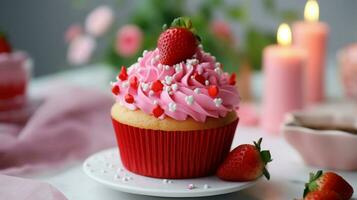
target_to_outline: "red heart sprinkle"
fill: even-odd
[[[219,90],[217,86],[216,85],[213,85],[209,86],[208,90],[208,94],[212,97],[216,97],[218,94]]]
[[[134,101],[134,97],[131,95],[130,94],[126,94],[124,98],[125,98],[125,100],[127,103],[132,104]]]
[[[199,82],[203,85],[205,85],[205,78],[201,75],[196,72],[195,71],[194,75],[193,75],[195,80]]]
[[[164,113],[164,111],[158,104],[153,110],[152,112],[154,116],[158,118],[159,117]]]
[[[136,76],[132,76],[134,77],[130,78],[130,82],[129,80],[130,84],[130,86],[135,89],[137,89],[138,85],[138,78]]]
[[[234,73],[232,73],[229,79],[229,84],[231,85],[235,85],[236,83],[236,74]]]
[[[118,78],[123,81],[126,80],[127,80],[128,76],[125,66],[122,66],[120,73],[119,72]]]
[[[120,89],[118,85],[116,85],[112,87],[112,93],[116,95],[118,95],[120,93]]]
[[[156,80],[156,81],[152,83],[151,89],[155,92],[159,92],[163,90],[163,85],[160,80]]]

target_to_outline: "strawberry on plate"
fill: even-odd
[[[337,193],[341,198],[343,200],[347,200],[351,198],[353,193],[353,189],[351,185],[339,175],[333,172],[324,172],[320,170],[315,174],[311,173],[309,182],[305,184],[304,197],[308,195],[310,192],[319,191],[325,192],[328,191],[333,191]]]
[[[6,38],[5,34],[0,32],[0,53],[11,53],[12,51],[11,45],[8,42]]]
[[[304,199],[305,200],[343,200],[336,192],[332,191],[316,191],[308,193]]]
[[[230,181],[251,181],[256,179],[264,175],[269,181],[270,175],[266,168],[267,163],[272,162],[270,151],[266,150],[261,151],[261,147],[262,137],[257,141],[259,142],[254,142],[254,145],[248,144],[244,144],[240,145],[230,152],[225,160],[217,170],[217,176],[223,180]]]
[[[169,65],[173,65],[180,62],[192,57],[196,51],[199,41],[199,37],[194,34],[194,29],[192,28],[192,24],[191,20],[185,17],[181,17],[175,19],[172,23],[170,28],[166,29],[165,31],[160,34],[157,44],[159,51],[159,60],[161,64]]]

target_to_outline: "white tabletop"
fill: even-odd
[[[309,172],[318,170],[317,168],[306,166],[301,159],[296,151],[280,136],[274,136],[266,134],[259,127],[245,127],[239,125],[232,146],[234,147],[242,143],[249,143],[263,136],[263,149],[270,149],[274,161],[269,166],[269,170],[271,174],[271,181],[262,180],[254,186],[244,190],[230,194],[200,198],[203,199],[243,199],[247,200],[264,199],[284,200],[297,198],[302,196],[304,186],[304,182],[308,179]],[[136,195],[115,191],[98,184],[87,177],[82,170],[81,161],[79,163],[66,169],[48,174],[41,174],[30,178],[42,180],[50,183],[65,194],[69,200],[75,200],[79,199],[92,200],[102,199],[105,200],[116,200],[123,199],[127,200],[156,199],[160,198]],[[105,88],[112,75],[110,68],[98,67],[93,67],[78,69],[72,72],[68,72],[39,79],[33,81],[30,91],[32,95],[40,94],[43,89],[52,84],[58,82],[69,82],[74,84],[96,86],[100,88]],[[338,171],[338,173],[344,177],[357,190],[357,172],[348,172]],[[357,199],[357,191],[353,197]],[[190,198],[193,199],[201,199],[199,198]]]

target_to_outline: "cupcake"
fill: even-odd
[[[7,111],[21,109],[25,105],[26,101],[26,96],[27,84],[30,76],[30,72],[31,64],[29,61],[28,57],[24,52],[18,51],[13,52],[11,47],[4,35],[5,34],[0,33],[0,92],[0,111]]]
[[[216,61],[215,57],[205,52],[199,42],[199,38],[193,32],[190,21],[186,18],[177,18],[171,26],[160,35],[157,48],[151,51],[144,51],[142,57],[127,69],[123,66],[117,77],[117,81],[112,84],[112,92],[117,102],[112,106],[111,115],[115,131],[122,163],[131,172],[150,177],[175,179],[200,177],[214,174],[219,165],[229,152],[238,122],[238,117],[236,113],[240,98],[235,86],[235,76],[222,71],[222,65]]]

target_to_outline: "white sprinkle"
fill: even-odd
[[[193,184],[189,184],[187,188],[190,190],[194,189],[195,187],[195,185]]]
[[[144,92],[147,92],[149,88],[149,84],[145,83],[141,83],[141,86]]]
[[[102,173],[104,174],[108,172],[105,170],[101,170],[101,174]]]
[[[173,91],[171,91],[167,93],[170,95],[173,95]]]
[[[171,112],[175,112],[177,108],[177,107],[176,103],[170,102],[168,105],[170,113]]]
[[[175,83],[176,84],[172,84],[171,87],[173,91],[177,91],[178,87],[179,86]]]
[[[168,65],[163,66],[165,67],[165,70],[169,70],[170,68],[170,66]]]
[[[176,73],[183,71],[182,70],[182,68],[181,64],[177,64],[176,63],[175,68]]]
[[[129,86],[129,82],[128,81],[124,81],[123,83],[122,81],[122,87],[127,88]]]
[[[126,181],[124,182],[128,181],[128,178],[127,177],[122,177],[122,181]]]
[[[143,57],[139,57],[137,60],[137,62],[141,62],[142,58]]]
[[[200,88],[195,88],[194,91],[196,94],[200,94],[201,92]]]
[[[200,44],[197,46],[201,49],[203,49],[203,45],[201,44]]]
[[[199,63],[197,59],[188,59],[187,58],[186,63],[191,65],[195,65]]]
[[[166,179],[164,179],[161,181],[165,184],[169,183],[168,182],[168,180]]]
[[[216,61],[216,57],[214,56],[212,56],[212,58],[215,62]]]
[[[217,68],[221,68],[221,63],[217,62],[215,64],[216,69]]]
[[[157,105],[158,103],[157,99],[156,101],[155,99],[153,102],[154,105]]]
[[[192,105],[194,101],[194,97],[191,95],[190,96],[186,96],[185,99],[185,100],[188,105]]]
[[[119,174],[115,174],[114,179],[120,179],[121,178]]]
[[[129,176],[127,176],[128,180],[133,180],[133,177]]]
[[[171,184],[174,182],[171,180],[169,180],[168,183]]]
[[[152,59],[151,59],[150,63],[152,64],[150,65],[155,65],[156,61],[154,58]]]
[[[218,107],[219,107],[222,103],[223,102],[221,98],[216,98],[213,100],[217,108]]]
[[[156,60],[159,60],[160,58],[159,54],[158,56],[157,54],[155,57]]]
[[[191,71],[193,67],[191,64],[187,64],[186,67],[188,71]]]
[[[205,80],[205,85],[208,86],[210,84],[208,80]]]
[[[123,172],[125,170],[122,168],[118,168],[117,171],[117,173]]]
[[[195,77],[193,75],[189,78],[194,79]]]
[[[154,91],[150,90],[149,92],[149,96],[153,96],[154,95]]]
[[[112,86],[114,86],[115,83],[111,81],[110,84]]]
[[[161,70],[162,70],[163,66],[161,63],[159,64],[158,65],[158,69]]]
[[[217,67],[216,67],[214,71],[218,74],[221,75],[222,73],[222,72],[221,68]]]
[[[143,52],[143,56],[145,56],[148,52],[148,50],[144,50]]]
[[[172,83],[173,77],[171,76],[165,76],[165,81],[167,85],[170,85]]]
[[[203,188],[205,189],[209,189],[211,187],[207,184],[204,184]]]
[[[163,89],[164,91],[169,92],[170,92],[171,88],[172,87],[168,86],[165,85]]]

